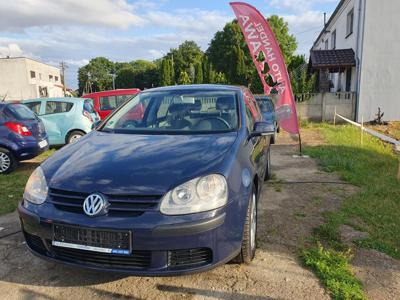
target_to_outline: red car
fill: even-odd
[[[114,109],[118,107],[124,103],[136,94],[140,93],[140,89],[132,88],[134,89],[125,89],[111,90],[99,92],[92,93],[83,95],[82,98],[87,98],[93,100],[93,104],[95,111],[99,114],[101,119],[106,118]]]

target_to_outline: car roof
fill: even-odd
[[[153,88],[144,90],[143,92],[164,91],[171,91],[186,90],[190,91],[191,90],[201,90],[222,91],[243,91],[244,87],[240,86],[225,85],[213,84],[194,84],[190,85],[181,85],[169,86]]]
[[[122,89],[110,90],[95,92],[86,94],[81,97],[83,98],[93,96],[98,96],[98,95],[102,96],[115,95],[124,95],[128,94],[129,95],[133,93],[135,93],[136,94],[141,92],[141,90],[137,88],[131,88],[129,89]]]
[[[40,101],[49,101],[62,102],[66,102],[79,103],[87,99],[83,98],[67,97],[61,97],[59,98],[43,98],[29,99],[21,101],[21,103],[35,102]]]

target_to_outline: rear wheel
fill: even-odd
[[[256,248],[257,226],[257,201],[256,190],[254,186],[253,187],[249,204],[245,222],[244,227],[243,239],[242,241],[241,250],[238,256],[233,260],[237,263],[244,263],[248,264],[254,259]]]
[[[270,166],[271,160],[270,148],[269,146],[267,154],[266,157],[267,155],[267,160],[266,169],[264,177],[264,181],[266,181],[270,179],[271,179],[271,164]]]
[[[12,153],[8,150],[4,148],[0,148],[0,174],[7,174],[13,171],[17,162],[14,157]]]
[[[81,131],[75,130],[71,132],[68,135],[67,140],[67,144],[73,143],[75,142],[83,136],[84,136],[85,133]]]

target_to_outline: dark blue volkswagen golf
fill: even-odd
[[[151,89],[140,93],[114,112],[92,132],[75,143],[65,147],[46,160],[29,178],[19,210],[24,235],[29,248],[40,257],[72,265],[104,270],[123,271],[138,275],[174,275],[202,271],[232,260],[241,263],[249,263],[254,257],[256,248],[257,204],[263,181],[269,177],[270,165],[270,137],[274,132],[274,128],[263,122],[259,109],[253,96],[246,88],[214,85],[193,85]]]

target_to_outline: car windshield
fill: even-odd
[[[147,133],[203,133],[233,131],[238,128],[238,122],[237,101],[236,92],[228,91],[178,90],[180,91],[160,91],[144,92],[137,95],[120,108],[104,125],[101,130],[106,131],[130,133],[144,132]]]
[[[36,119],[36,117],[34,113],[29,108],[24,105],[20,104],[11,104],[13,105],[8,105],[7,108],[8,112],[15,118],[18,120],[32,120]]]

